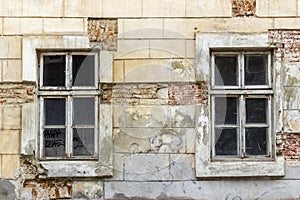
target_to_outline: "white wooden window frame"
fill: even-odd
[[[277,156],[275,152],[275,144],[276,134],[281,132],[283,125],[283,114],[282,97],[281,93],[282,89],[282,75],[280,63],[274,61],[273,66],[270,70],[274,76],[270,78],[272,84],[259,89],[257,86],[250,86],[250,90],[246,85],[243,89],[237,88],[225,88],[221,86],[214,87],[212,82],[211,53],[217,51],[221,52],[236,51],[244,52],[253,51],[270,51],[273,47],[269,45],[267,33],[256,34],[234,33],[221,33],[198,33],[196,36],[196,81],[205,82],[208,87],[208,103],[199,105],[197,112],[197,118],[196,127],[197,131],[196,148],[196,176],[200,178],[225,177],[242,177],[265,176],[284,176],[284,160],[283,156]],[[211,98],[215,95],[236,95],[240,96],[245,95],[265,95],[272,96],[274,101],[269,103],[271,108],[270,114],[272,131],[270,133],[270,141],[273,154],[272,158],[262,159],[263,158],[241,159],[221,160],[213,159],[212,152],[212,102]],[[273,93],[269,91],[272,85]]]
[[[26,82],[34,82],[36,85],[34,102],[29,103],[22,105],[22,128],[21,151],[21,155],[30,156],[34,158],[36,163],[41,165],[48,173],[47,177],[107,177],[113,175],[113,155],[112,132],[112,105],[108,104],[104,104],[99,100],[98,110],[97,114],[99,119],[98,128],[99,132],[97,142],[98,146],[97,150],[98,154],[96,159],[87,159],[83,161],[80,159],[75,159],[69,160],[65,159],[49,160],[40,160],[40,153],[39,134],[40,104],[38,96],[48,95],[53,96],[57,95],[64,96],[70,94],[74,96],[90,96],[99,95],[99,90],[95,90],[83,91],[80,89],[69,91],[59,90],[55,92],[55,95],[51,95],[48,90],[38,90],[39,80],[39,59],[38,52],[55,51],[59,52],[70,51],[77,51],[82,54],[81,50],[93,52],[89,40],[88,36],[70,36],[24,36],[22,40],[22,52],[23,56],[22,63],[22,80]],[[113,52],[100,50],[97,61],[98,63],[97,74],[98,80],[96,81],[97,85],[101,83],[112,83],[113,79],[112,73],[113,71],[112,65],[113,61]]]

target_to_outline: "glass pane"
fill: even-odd
[[[74,98],[73,101],[73,125],[95,125],[95,99],[93,98]]]
[[[267,85],[268,83],[267,77],[268,69],[268,56],[266,55],[245,55],[245,85]]]
[[[52,129],[46,128],[48,129],[44,129],[43,133],[44,139],[44,156],[47,157],[60,157],[65,156],[66,153],[65,149],[66,135],[66,131],[65,129],[57,128],[50,128]]]
[[[65,110],[66,102],[64,98],[45,98],[44,100],[45,118],[45,125],[65,125]]]
[[[93,55],[73,55],[72,58],[73,65],[72,66],[73,82],[73,86],[94,86],[95,84],[95,56]]]
[[[224,85],[225,86],[234,86],[238,85],[238,69],[237,56],[233,55],[229,55],[227,56],[215,56],[215,73],[214,77],[215,85],[220,86]]]
[[[76,128],[78,129],[73,129],[73,155],[76,156],[93,156],[94,154],[94,129],[92,128]]]
[[[265,98],[246,98],[246,123],[267,123],[267,108],[268,100]]]
[[[246,128],[246,154],[249,155],[267,155],[267,128]]]
[[[43,86],[65,86],[65,72],[66,60],[66,56],[64,55],[56,55],[54,56],[45,56],[43,57],[44,61],[43,72]]]
[[[237,141],[237,129],[233,128],[216,128],[215,131],[215,154],[218,155],[237,155],[237,146],[238,148]]]
[[[234,97],[216,97],[215,100],[215,123],[219,125],[222,124],[232,124],[236,125],[237,123],[237,106],[238,98]]]

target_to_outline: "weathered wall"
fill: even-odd
[[[0,5],[0,177],[0,199],[48,199],[62,198],[85,199],[265,199],[298,199],[300,195],[299,189],[300,179],[300,99],[299,54],[300,0],[146,0],[13,0],[7,1],[1,0]],[[282,65],[284,106],[284,114],[282,135],[277,136],[277,151],[287,159],[285,176],[280,178],[208,179],[200,180],[195,177],[195,140],[196,135],[195,124],[198,105],[207,104],[207,83],[195,81],[195,36],[196,32],[219,32],[268,33],[271,44],[278,44],[276,51],[276,58]],[[22,105],[34,101],[36,83],[22,81],[22,60],[27,56],[22,54],[22,38],[29,35],[34,36],[82,35],[88,37],[94,46],[114,52],[113,71],[113,83],[102,84],[104,103],[113,105],[114,176],[109,178],[94,179],[83,179],[77,178],[61,179],[47,178],[47,172],[31,157],[22,156],[20,152],[21,127]]]

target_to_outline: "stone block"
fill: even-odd
[[[149,139],[153,133],[150,132],[150,129],[143,128],[125,128],[121,129],[114,129],[113,138],[114,147],[114,151],[120,153],[145,153],[150,151],[150,139]]]
[[[123,105],[114,105],[113,108],[113,127],[117,128],[121,127],[124,128],[125,126],[125,121],[124,116],[125,116],[124,112],[125,106]]]
[[[194,59],[196,55],[196,41],[194,40],[185,40],[186,56],[186,58],[192,58]]]
[[[3,130],[5,131],[0,131],[1,138],[0,153],[5,154],[18,154],[20,151],[20,131],[8,130]]]
[[[103,0],[103,17],[141,17],[142,15],[142,0],[131,0],[130,3],[126,0]]]
[[[288,64],[290,65],[285,65],[284,74],[284,86],[300,86],[300,68],[299,64]],[[298,52],[296,55],[298,56]]]
[[[101,84],[102,82],[107,83],[111,83],[113,80],[113,53],[110,51],[106,51],[102,50],[104,51],[100,51],[100,73],[100,80]]]
[[[15,0],[7,1],[4,0],[0,1],[0,16],[21,16],[22,8],[22,6],[23,0]]]
[[[15,179],[16,176],[18,172],[19,166],[19,155],[2,155],[2,164],[1,162],[2,168],[2,178],[5,179]]]
[[[170,18],[165,18],[164,21],[164,34],[163,32],[164,38],[185,38],[194,39],[194,36],[196,32],[198,32],[196,24],[194,19],[190,19],[186,18],[185,19],[181,18],[172,19]]]
[[[299,87],[285,87],[284,90],[283,101],[284,109],[299,109],[300,107],[300,91]]]
[[[0,33],[2,36],[3,32],[3,19],[1,19],[0,22]]]
[[[4,61],[0,60],[0,83],[4,82],[3,81],[3,73],[2,72],[3,62]]]
[[[15,107],[4,107],[3,110],[3,129],[6,130],[12,130],[21,129],[21,107],[17,106]]]
[[[118,37],[119,39],[123,39],[124,37],[124,19],[117,19],[118,27]]]
[[[67,17],[102,17],[102,0],[90,0],[86,1],[78,0],[65,0],[65,5],[64,16]]]
[[[124,180],[124,155],[122,154],[114,153],[113,157],[114,157],[113,174],[113,176],[107,180]]]
[[[23,35],[28,34],[32,35],[37,34],[42,34],[43,28],[43,23],[41,18],[4,18],[4,25],[3,34],[6,35]]]
[[[171,180],[171,178],[169,172],[169,166],[170,164],[169,159],[169,155],[161,154],[130,154],[132,155],[125,156],[125,180],[132,181],[154,181]]]
[[[0,36],[0,50],[1,48],[0,54],[0,58],[21,58],[21,38],[16,36]]]
[[[163,19],[124,19],[124,38],[162,38],[163,36]]]
[[[72,192],[72,199],[101,199],[103,196],[104,192],[103,183],[99,181],[74,181],[72,186],[73,191]]]
[[[183,40],[150,40],[150,57],[153,58],[184,58],[186,54],[185,53],[185,41]]]
[[[171,127],[184,128],[193,128],[195,127],[196,115],[196,106],[172,106],[171,109]]]
[[[125,122],[125,127],[162,127],[169,127],[170,123],[170,110],[169,106],[134,106],[132,107],[126,107],[125,110],[124,114]],[[142,94],[135,94],[138,95],[144,95]]]
[[[38,0],[40,1],[32,0],[23,0],[23,3],[22,16],[47,17],[62,17],[63,15],[64,1],[62,0],[58,0],[52,1],[54,0]]]
[[[190,153],[194,154],[195,153],[196,137],[196,130],[194,129],[185,129],[187,130],[185,134],[186,142],[186,153],[190,154]]]
[[[274,28],[277,29],[297,29],[300,25],[300,19],[296,18],[274,18]]]
[[[292,16],[296,16],[297,12],[297,0],[257,0],[256,3],[256,15],[260,17],[281,17]]]
[[[21,82],[22,80],[22,67],[21,60],[5,60],[3,61],[2,72],[2,76],[3,82]]]
[[[113,62],[113,82],[124,82],[124,61],[122,60],[117,60]]]
[[[149,58],[149,40],[118,40],[118,50],[114,55],[114,59],[123,59],[142,58]]]
[[[186,3],[186,16],[189,17],[231,17],[231,2],[227,0],[200,0],[202,1],[194,0],[187,0]]]
[[[17,199],[16,195],[15,190],[16,189],[14,184],[11,182],[7,180],[0,180],[0,199],[7,200],[13,200]]]
[[[194,155],[182,154],[173,154],[171,155],[170,156],[170,173],[174,181],[179,180],[177,181],[192,180],[196,180],[195,165]]]
[[[69,34],[85,34],[88,32],[85,29],[84,19],[80,18],[45,18],[44,21],[44,31],[47,35],[47,33],[59,34],[63,33],[64,35]]]
[[[144,0],[143,3],[143,17],[185,17],[185,1],[180,1],[166,0],[162,1],[158,0]]]
[[[300,111],[298,110],[285,110],[284,113],[284,132],[295,132],[299,133],[300,131]]]

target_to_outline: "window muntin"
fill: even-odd
[[[95,52],[80,52],[76,53],[70,52],[66,53],[62,52],[54,53],[42,53],[40,61],[40,85],[39,89],[40,107],[40,145],[40,159],[93,159],[97,158],[98,118],[99,93],[97,88],[98,76],[98,69],[97,64],[98,54]]]
[[[273,92],[271,86],[271,61],[270,52],[212,52],[212,57],[211,61],[212,67],[211,95],[212,115],[212,159],[220,160],[247,158],[247,159],[273,157],[271,140],[272,123],[271,114],[272,98]],[[224,77],[225,81],[221,81]],[[235,79],[233,81],[227,79]]]

